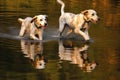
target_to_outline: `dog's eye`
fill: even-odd
[[[96,15],[94,14],[93,12],[92,16]]]
[[[93,69],[93,67],[90,67],[90,69]]]
[[[39,20],[42,21],[42,19]]]

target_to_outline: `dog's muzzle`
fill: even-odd
[[[41,29],[42,28],[44,29],[49,25],[46,23],[42,26],[43,25],[39,25],[39,26],[34,23],[36,28]]]
[[[95,24],[96,24],[98,20],[91,19],[91,22]]]
[[[96,20],[92,19],[91,20],[92,23],[96,24],[100,19],[99,16]]]
[[[46,28],[48,25],[46,22],[43,27],[44,28]]]

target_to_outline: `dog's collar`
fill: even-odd
[[[83,31],[83,32],[87,29],[85,28],[84,27],[85,23],[89,24],[90,21],[86,20],[84,16],[84,22],[81,29],[79,29]]]
[[[87,20],[84,16],[84,21],[88,23],[91,21],[89,20]]]
[[[85,22],[89,23],[91,21],[89,20],[88,20],[84,14],[82,15],[84,15],[83,18]]]
[[[89,23],[91,21],[86,21],[84,22]]]
[[[34,24],[37,29],[41,29],[41,27],[38,27],[35,23],[34,21]]]

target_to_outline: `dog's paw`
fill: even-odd
[[[21,35],[17,36],[17,38],[23,38],[23,36],[19,36]]]

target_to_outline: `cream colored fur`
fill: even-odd
[[[65,25],[68,25],[70,29],[70,31],[66,34],[68,35],[73,31],[77,34],[78,34],[82,35],[85,40],[90,40],[90,38],[88,32],[89,26],[89,22],[97,23],[96,22],[98,21],[99,17],[97,15],[96,11],[92,9],[85,10],[78,14],[69,13],[65,13],[64,10],[65,5],[63,1],[59,0],[56,1],[60,4],[61,4],[61,15],[59,19],[59,29],[60,37],[61,37],[63,32],[65,28]],[[83,27],[85,29],[86,30],[82,31]]]
[[[26,33],[30,36],[31,39],[36,40],[43,40],[43,34],[44,28],[48,25],[47,22],[46,17],[48,16],[44,15],[38,15],[34,17],[33,18],[29,17],[24,18],[26,19],[19,18],[18,20],[21,24],[21,29],[19,35],[19,36],[23,37]]]

